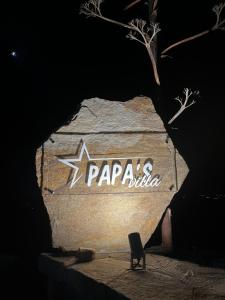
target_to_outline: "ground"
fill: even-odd
[[[61,299],[70,299],[72,293],[76,294],[76,299],[132,299],[136,300],[153,299],[162,300],[173,299],[225,299],[225,270],[221,268],[213,268],[201,266],[193,263],[179,260],[164,256],[146,253],[147,271],[130,271],[129,253],[105,254],[97,255],[95,260],[86,263],[74,264],[71,257],[54,257],[47,255],[42,255],[40,261],[40,269],[51,278],[51,282],[64,282],[64,293]]]

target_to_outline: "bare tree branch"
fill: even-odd
[[[210,31],[211,30],[206,30],[202,32],[187,38],[181,40],[171,45],[165,49],[161,52],[161,58],[165,57],[165,54],[170,50],[180,45],[193,40],[209,33]]]
[[[179,96],[175,98],[174,99],[178,101],[181,105],[182,107],[183,102],[182,104],[182,100]]]
[[[151,45],[154,41],[154,38],[157,34],[161,30],[158,23],[152,24],[154,23],[150,23],[151,27],[146,26],[146,22],[144,20],[136,19],[132,20],[129,24],[133,27],[133,31],[132,31],[126,36],[129,38],[133,40],[137,40],[145,46],[147,51],[153,68],[153,72],[155,80],[158,86],[159,84],[160,86],[160,81],[157,66],[156,60]],[[139,36],[143,39],[143,43],[140,39],[138,39],[136,35],[138,32]]]
[[[128,29],[132,29],[132,27],[124,23],[108,18],[103,16],[101,12],[101,8],[100,7],[104,0],[90,0],[81,5],[80,10],[80,14],[83,14],[87,16],[88,17],[96,17],[108,22],[115,24]]]
[[[159,26],[159,23],[151,23],[152,29],[153,27],[152,34],[149,40],[149,44],[153,41],[155,37],[161,30]]]
[[[157,11],[158,0],[154,0],[153,5],[153,13],[156,9]]]
[[[132,2],[123,9],[126,10],[127,10],[131,8],[142,1],[143,0],[136,0]]]
[[[214,6],[212,9],[212,10],[216,15],[216,22],[212,29],[213,30],[225,30],[225,27],[223,27],[221,26],[225,23],[225,19],[222,19],[221,21],[221,16],[223,9],[225,6],[225,2]]]
[[[127,5],[124,9],[124,11],[129,9],[131,8],[142,1],[143,0],[136,0]],[[152,10],[152,14],[156,13],[157,8],[158,0],[153,0]]]
[[[190,102],[191,95],[195,97],[199,95],[199,91],[198,90],[194,91],[188,88],[185,88],[183,91],[184,97],[179,97],[179,96],[174,99],[180,103],[180,107],[179,109],[169,121],[168,124],[171,124],[176,118],[182,114],[184,110],[196,103],[196,100],[194,99]]]
[[[145,47],[145,43],[138,38],[133,34],[132,33],[131,31],[130,33],[127,34],[129,35],[125,36],[131,40],[135,40],[140,43],[144,45]]]
[[[128,35],[127,36],[128,38],[132,37],[136,37],[139,42],[140,40],[136,35],[138,34],[143,40],[143,44],[146,45],[148,44],[148,37],[149,39],[148,32],[148,27],[146,31],[145,28],[146,22],[144,20],[138,19],[133,19],[129,24],[132,28]]]
[[[155,51],[156,36],[161,30],[158,23],[154,22],[147,26],[146,21],[139,19],[134,19],[128,24],[123,23],[106,17],[102,15],[101,9],[101,5],[104,0],[89,0],[81,6],[80,13],[84,14],[88,17],[97,17],[103,20],[130,30],[127,36],[129,39],[134,40],[144,45],[147,51],[152,65],[154,77],[157,84],[160,85],[160,83],[157,66]],[[165,49],[161,53],[161,57],[167,57],[166,53],[170,50],[180,45],[198,38],[207,34],[211,31],[216,30],[225,30],[225,18],[221,18],[222,12],[225,6],[225,3],[221,3],[214,6],[212,10],[216,16],[216,21],[214,25],[211,29],[206,30],[194,35],[181,40],[171,45]],[[170,120],[167,124],[170,124],[186,109],[194,104],[195,100],[190,101],[191,96],[198,95],[199,93],[198,91],[192,92],[191,89],[185,88],[183,92],[184,97],[178,97],[174,98],[180,103],[180,108],[174,116]],[[151,16],[156,15],[157,13],[157,8],[158,0],[152,0],[151,11]],[[135,0],[124,9],[128,9],[142,0]]]
[[[160,80],[159,78],[157,66],[154,54],[153,53],[152,49],[150,45],[147,45],[146,48],[148,52],[152,65],[153,69],[154,77],[157,84],[158,85],[160,86]]]
[[[100,7],[103,1],[104,0],[89,0],[89,1],[81,5],[80,13],[87,15],[88,17],[91,16],[97,16],[97,15],[101,16],[101,11]]]
[[[153,42],[154,44],[154,39],[157,34],[161,30],[158,23],[150,23],[150,27],[146,25],[146,21],[140,19],[136,19],[132,20],[129,24],[125,24],[112,19],[106,17],[102,15],[100,6],[103,0],[90,0],[81,6],[80,13],[84,14],[88,17],[92,16],[97,17],[103,20],[120,26],[131,30],[127,36],[131,40],[139,41],[138,42],[144,45],[147,51],[153,68],[153,72],[156,83],[160,86],[160,82],[155,58],[153,54],[152,47]]]
[[[165,54],[170,50],[180,45],[198,38],[203,36],[215,30],[225,30],[225,27],[221,26],[225,23],[225,19],[222,19],[221,21],[221,14],[225,5],[225,3],[221,3],[217,5],[215,5],[212,9],[212,10],[216,15],[216,21],[213,27],[209,29],[201,32],[192,36],[186,38],[174,43],[173,44],[169,46],[161,52],[161,58],[165,57]]]

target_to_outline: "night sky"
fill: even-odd
[[[83,99],[93,97],[123,101],[139,95],[144,95],[152,97],[157,110],[163,120],[174,143],[188,164],[190,172],[182,188],[172,202],[173,222],[175,243],[180,247],[206,249],[214,253],[224,253],[225,248],[223,244],[225,223],[225,187],[224,182],[225,154],[225,85],[224,69],[225,65],[225,31],[213,32],[204,37],[177,48],[168,53],[171,57],[163,59],[159,63],[162,84],[159,92],[154,82],[146,50],[139,44],[126,38],[126,30],[93,18],[88,19],[78,14],[81,1],[66,1],[47,5],[40,3],[26,5],[19,2],[1,10],[0,48],[2,145],[3,153],[2,160],[4,181],[2,192],[7,193],[2,197],[1,220],[3,252],[23,253],[28,250],[36,254],[49,248],[51,242],[48,218],[36,180],[35,171],[35,151],[52,133],[74,115]],[[171,43],[189,35],[197,33],[210,27],[216,19],[210,9],[218,1],[190,1],[160,1],[159,19],[162,30],[159,34],[159,52]],[[139,16],[147,17],[147,7],[144,3],[136,6],[128,12],[123,11],[124,6],[131,1],[106,0],[102,10],[107,16],[115,18],[124,22]],[[200,90],[200,97],[196,104],[179,117],[170,127],[166,124],[178,107],[173,98],[181,94],[184,87]]]

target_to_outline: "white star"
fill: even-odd
[[[83,161],[82,160],[82,159],[84,152],[86,153],[88,160],[91,160],[88,150],[85,143],[82,140],[83,144],[78,158],[70,159],[57,159],[61,162],[70,167],[74,169],[74,172],[73,177],[71,182],[70,187],[71,188],[77,183],[82,176],[81,174],[78,178],[76,178],[79,171],[79,168],[72,163],[77,162]]]

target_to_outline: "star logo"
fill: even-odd
[[[80,153],[78,158],[68,159],[59,159],[57,160],[68,166],[74,169],[73,177],[71,181],[70,188],[72,188],[80,179],[83,175],[81,174],[78,178],[77,176],[79,171],[79,167],[77,167],[74,163],[83,161],[82,160],[82,159],[84,152],[85,152],[89,161],[94,159],[91,159],[87,148],[85,142],[81,141],[83,142],[83,144],[81,148]]]

